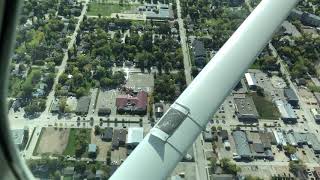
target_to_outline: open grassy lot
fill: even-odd
[[[265,98],[261,96],[259,96],[255,93],[253,93],[252,96],[258,112],[260,116],[260,118],[265,119],[278,119],[280,116],[280,114],[277,108],[273,103],[269,101]]]
[[[68,143],[63,153],[63,155],[68,155],[72,156],[76,155],[76,154],[78,150],[78,155],[81,155],[86,152],[85,151],[87,147],[91,140],[91,129],[70,129],[68,140]]]
[[[136,6],[132,5],[130,5],[126,4],[122,5],[110,3],[101,3],[91,2],[89,5],[89,7],[87,15],[92,16],[98,16],[99,14],[102,16],[109,16],[113,13],[121,13],[121,12],[136,8]]]

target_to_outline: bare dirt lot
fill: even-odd
[[[69,129],[64,129],[58,130],[60,129],[55,130],[54,128],[47,128],[45,129],[44,129],[36,152],[40,154],[46,153],[55,154],[62,154],[68,142],[69,133]]]

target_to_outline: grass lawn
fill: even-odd
[[[76,149],[79,144],[78,143],[79,135],[81,134],[80,131],[85,131],[85,137],[87,138],[87,142],[91,143],[90,142],[91,138],[91,129],[70,129],[69,135],[68,142],[67,146],[63,153],[63,155],[67,155],[74,156],[75,154]]]
[[[103,16],[109,16],[113,13],[121,13],[121,12],[135,8],[136,6],[125,4],[121,6],[119,4],[105,3],[99,3],[91,2],[89,5],[89,7],[87,15],[98,16],[100,13],[102,17]]]
[[[252,96],[258,112],[260,116],[260,118],[265,119],[278,119],[280,116],[280,114],[277,108],[274,104],[263,97],[261,96],[259,96],[255,93],[253,93]]]

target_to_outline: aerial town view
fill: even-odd
[[[11,59],[8,101],[8,115],[13,141],[35,178],[40,179],[68,180],[77,179],[109,179],[168,110],[172,104],[201,71],[260,2],[260,0],[50,0],[24,0],[16,36],[14,52]],[[283,179],[320,180],[320,0],[301,0],[282,24],[269,42],[223,103],[171,174],[166,180],[256,180]]]

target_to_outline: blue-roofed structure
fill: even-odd
[[[249,144],[247,140],[247,138],[245,132],[241,131],[234,131],[232,134],[234,138],[236,148],[238,155],[242,158],[248,159],[252,157],[252,155]]]

